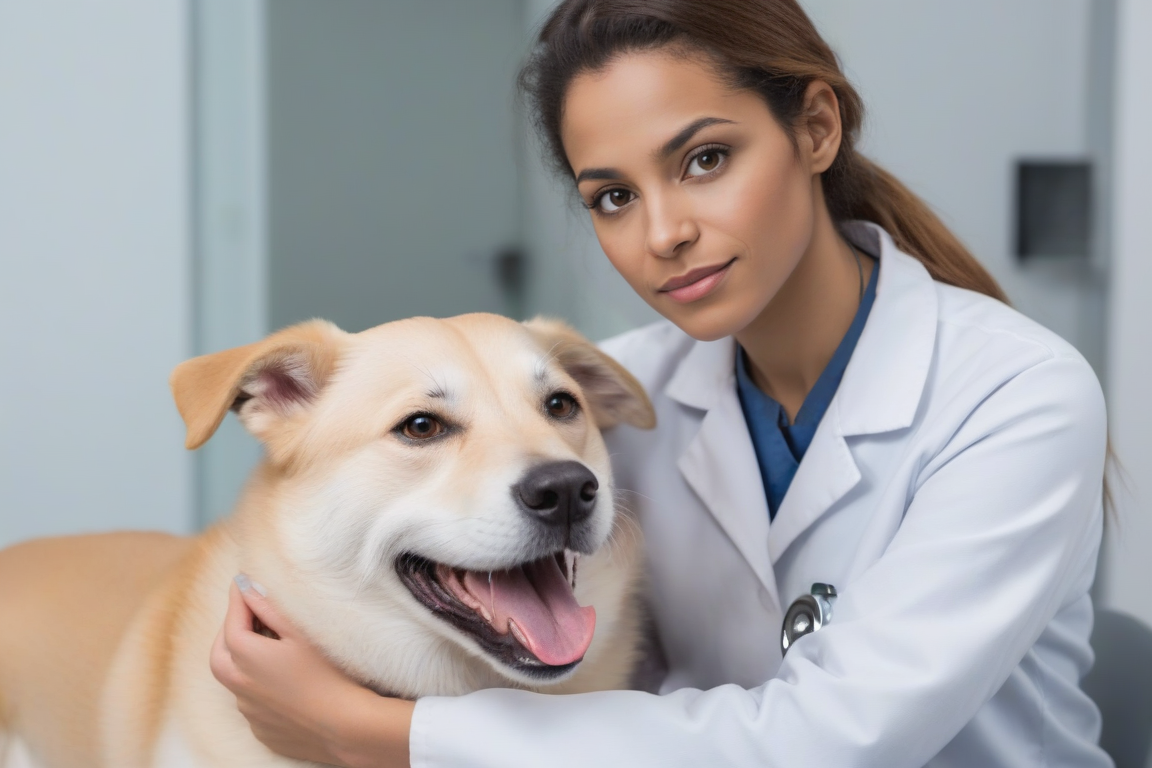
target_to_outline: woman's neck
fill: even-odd
[[[822,200],[817,209],[813,238],[795,269],[761,314],[735,336],[747,354],[750,373],[755,384],[784,408],[790,422],[794,420],[807,395],[832,357],[854,319],[861,297],[861,267],[866,285],[874,265],[873,259],[860,257],[838,232]]]

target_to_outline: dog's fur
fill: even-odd
[[[209,439],[231,407],[267,453],[243,494],[234,515],[194,539],[133,532],[35,541],[0,552],[0,733],[23,741],[42,768],[142,768],[146,766],[286,766],[298,763],[275,756],[254,739],[231,694],[209,673],[208,652],[224,618],[230,581],[240,571],[265,585],[278,608],[349,674],[378,690],[408,696],[461,693],[503,685],[564,693],[626,686],[639,632],[635,592],[640,544],[635,525],[614,509],[609,459],[598,429],[622,422],[650,428],[655,414],[641,386],[623,368],[559,322],[537,321],[521,324],[489,314],[443,319],[413,318],[350,335],[321,320],[294,326],[252,345],[190,360],[177,368],[170,383],[193,449]],[[591,648],[574,671],[548,682],[503,664],[416,599],[399,577],[397,561],[408,552],[457,568],[497,570],[544,556],[557,546],[515,502],[511,488],[533,467],[549,461],[579,461],[593,472],[600,485],[592,515],[562,546],[589,551],[580,559],[576,592],[580,605],[594,605],[598,622]],[[414,413],[434,413],[451,427],[443,436],[420,442],[404,436],[403,424]],[[542,403],[555,391],[571,392],[580,407],[572,418],[555,419]]]

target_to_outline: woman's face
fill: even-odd
[[[804,255],[813,236],[815,204],[822,199],[816,175],[824,169],[802,132],[796,147],[757,93],[729,89],[702,58],[659,51],[621,55],[601,71],[581,74],[571,84],[565,100],[561,138],[582,199],[590,209],[598,239],[609,260],[643,299],[691,336],[708,341],[740,332],[762,312]]]

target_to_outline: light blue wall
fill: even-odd
[[[521,0],[466,2],[455,0],[344,0],[339,3],[279,0],[267,4],[267,98],[270,324],[274,328],[320,315],[353,332],[401,317],[512,310],[495,275],[494,257],[504,248],[521,246],[521,192],[517,125],[512,107],[514,74],[524,49]]]
[[[168,372],[190,351],[190,281],[188,199],[187,9],[183,0],[120,0],[114,3],[0,2],[0,328],[0,525],[0,546],[32,536],[127,527],[182,531],[191,529],[191,462],[183,447],[183,430],[167,389]]]
[[[267,185],[265,104],[265,0],[196,0],[192,5],[194,127],[193,154],[195,159],[194,198],[194,354],[204,354],[251,343],[268,334]],[[259,445],[233,417],[226,417],[211,440],[195,453],[195,501],[197,524],[201,526],[230,510],[250,472],[263,454]]]
[[[1121,0],[1118,48],[1117,109],[1115,140],[1115,216],[1113,234],[1113,269],[1109,324],[1109,408],[1113,442],[1126,474],[1117,478],[1118,516],[1110,532],[1106,598],[1114,605],[1130,611],[1152,626],[1152,556],[1152,429],[1152,338],[1152,247],[1149,236],[1149,220],[1152,215],[1152,141],[1152,88],[1152,4],[1144,0]]]

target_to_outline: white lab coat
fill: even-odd
[[[638,514],[647,536],[653,615],[671,669],[659,695],[611,691],[559,698],[506,689],[423,699],[416,706],[410,743],[415,768],[510,768],[779,766],[788,768],[1111,766],[1098,746],[1099,713],[1077,684],[1090,665],[1091,587],[1102,533],[1102,480],[1106,435],[1105,402],[1090,366],[1068,343],[1011,309],[982,295],[938,283],[876,225],[853,224],[849,236],[881,259],[877,297],[852,359],[774,520],[770,521],[758,467],[735,388],[733,339],[697,343],[666,322],[643,328],[603,344],[649,389],[660,420],[654,433],[619,427],[608,435],[622,501]],[[831,624],[795,644],[782,664],[779,642],[783,610],[815,582],[832,583],[840,592]]]

